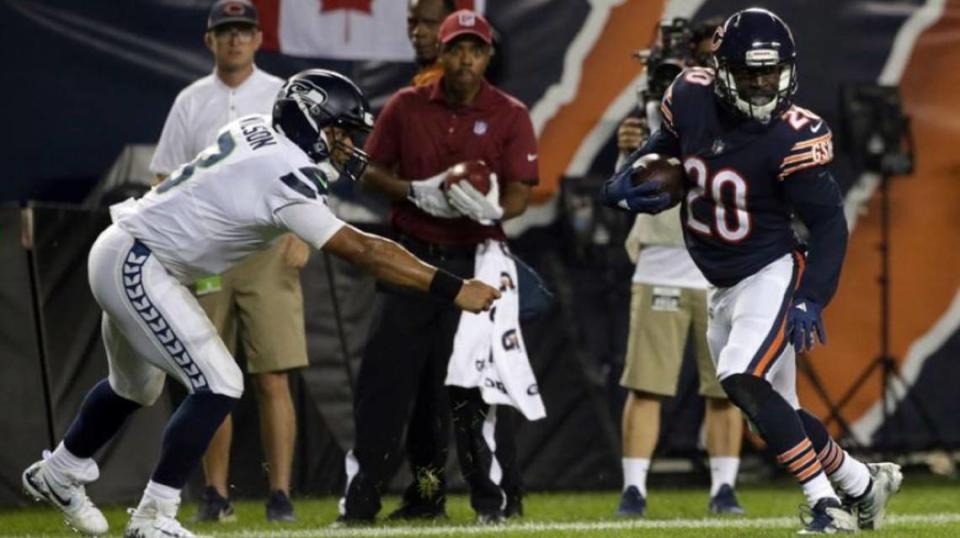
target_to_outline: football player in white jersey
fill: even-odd
[[[107,522],[85,493],[84,485],[97,479],[99,472],[93,455],[112,438],[136,409],[153,404],[160,395],[167,374],[184,384],[190,393],[170,419],[165,432],[159,462],[124,532],[125,538],[194,537],[176,519],[181,491],[213,434],[244,391],[241,372],[187,286],[199,276],[220,273],[248,255],[269,246],[272,240],[289,230],[316,248],[331,252],[373,273],[380,280],[429,292],[473,313],[488,309],[500,292],[476,280],[465,280],[424,263],[392,241],[359,231],[335,217],[325,202],[328,183],[338,175],[356,179],[366,166],[366,156],[352,145],[350,134],[372,127],[372,116],[363,94],[349,79],[328,70],[309,70],[290,77],[277,96],[272,116],[252,115],[235,120],[220,131],[216,144],[186,163],[146,196],[110,207],[113,224],[100,235],[91,250],[88,269],[92,292],[104,311],[102,329],[110,375],[91,390],[59,446],[23,472],[23,485],[33,497],[49,502],[65,514],[67,524],[83,534],[100,535],[108,532]]]

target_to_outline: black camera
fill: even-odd
[[[659,101],[669,86],[680,72],[691,63],[693,32],[688,19],[679,17],[659,25],[659,37],[651,48],[637,51],[634,56],[646,66],[647,78],[647,83],[645,87],[638,88],[638,97],[641,105],[652,100]]]
[[[900,175],[909,175],[914,169],[914,150],[913,139],[908,116],[904,113],[898,87],[868,83],[844,85],[841,89],[841,109],[843,116],[847,144],[857,164],[864,170],[891,176]]]

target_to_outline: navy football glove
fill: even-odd
[[[793,343],[795,349],[798,353],[811,350],[814,346],[814,333],[821,344],[826,344],[826,336],[821,317],[822,306],[813,301],[801,298],[795,298],[787,314],[786,333],[788,340]]]
[[[632,182],[633,167],[628,165],[624,167],[602,186],[601,193],[601,201],[606,205],[633,212],[655,214],[670,206],[670,195],[660,191],[661,183],[656,181],[647,181],[635,187]]]

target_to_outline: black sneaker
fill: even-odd
[[[723,484],[716,494],[710,499],[708,507],[710,513],[720,515],[745,515],[745,510],[739,504],[733,488],[728,484]]]
[[[805,505],[801,506],[801,522],[806,526],[797,534],[829,534],[854,533],[858,531],[857,521],[854,515],[843,508],[839,500],[835,498],[827,497],[819,500],[812,509]]]
[[[507,502],[503,514],[506,519],[519,518],[523,518],[523,506],[522,497],[515,495],[507,495]]]
[[[434,503],[427,502],[411,504],[404,503],[399,507],[388,515],[387,519],[392,520],[442,520],[448,518],[445,508],[445,503],[442,502]]]
[[[227,523],[236,521],[236,515],[232,506],[229,500],[220,495],[215,488],[211,486],[207,486],[204,490],[197,513],[192,521],[197,522],[214,522]]]
[[[643,495],[641,494],[636,486],[630,486],[622,492],[620,503],[617,510],[614,515],[620,517],[644,517],[646,508],[646,501]]]
[[[266,517],[268,521],[277,522],[292,522],[296,521],[293,504],[287,494],[279,490],[274,490],[269,496],[266,505]]]

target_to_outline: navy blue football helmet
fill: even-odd
[[[715,33],[713,45],[713,58],[716,75],[715,90],[721,102],[737,113],[765,124],[782,114],[791,104],[797,88],[796,61],[797,56],[795,42],[788,26],[775,13],[759,8],[751,8],[734,13]]]
[[[323,128],[334,127],[342,129],[354,140],[370,131],[373,126],[373,116],[363,92],[348,78],[338,73],[322,69],[309,69],[296,74],[289,78],[277,95],[273,109],[273,126],[303,150],[313,161],[320,163],[329,159],[338,172],[354,180],[359,179],[367,165],[368,157],[362,150],[339,141],[329,139]],[[336,149],[348,156],[345,162],[339,163],[330,158]]]

